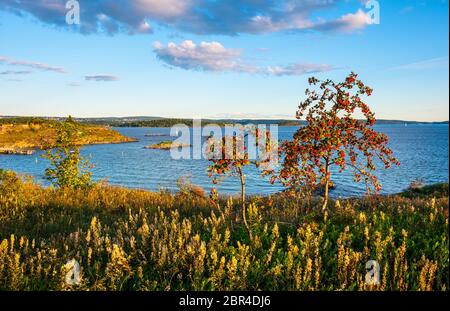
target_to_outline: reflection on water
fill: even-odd
[[[123,135],[137,138],[140,142],[115,145],[101,145],[87,146],[82,149],[82,153],[94,164],[93,175],[96,180],[106,179],[112,184],[135,188],[141,188],[156,190],[161,188],[176,189],[176,180],[181,177],[189,177],[193,183],[200,185],[209,190],[211,186],[211,182],[207,175],[206,170],[209,163],[205,160],[172,160],[169,151],[161,150],[144,149],[145,146],[168,139],[170,128],[118,128]],[[426,183],[447,182],[449,171],[448,151],[449,153],[448,125],[411,125],[407,127],[400,125],[380,125],[375,128],[385,133],[390,137],[390,146],[401,163],[401,167],[394,167],[389,170],[380,169],[377,174],[383,186],[383,193],[394,193],[404,190],[414,179],[421,179]],[[49,162],[41,157],[39,152],[32,156],[0,155],[0,168],[13,170],[34,176],[37,181],[47,184],[42,175]],[[345,197],[359,195],[364,193],[364,184],[354,184],[350,171],[334,175],[334,181],[337,187],[331,194],[336,197],[340,196]],[[280,190],[281,186],[273,185],[259,176],[259,171],[251,168],[247,173],[247,180],[248,194],[267,194]],[[219,187],[219,192],[234,193],[239,191],[238,181],[232,177],[223,181]],[[279,127],[279,140],[289,139],[295,131],[295,127]]]

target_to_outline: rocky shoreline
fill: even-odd
[[[36,146],[36,147],[24,149],[18,148],[0,148],[0,155],[31,155],[35,154],[36,150],[46,150],[41,146]],[[138,142],[138,140],[134,138],[127,138],[127,139],[123,141],[101,142],[95,142],[83,144],[77,144],[77,146],[98,145],[112,144],[116,144],[131,143]]]
[[[33,155],[35,152],[35,150],[31,149],[0,149],[0,155]]]
[[[187,147],[185,148],[191,147],[191,145],[187,143],[175,143],[171,141],[162,141],[162,142],[144,147],[146,149],[153,149],[168,150],[173,149]]]

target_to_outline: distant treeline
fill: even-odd
[[[171,127],[177,124],[182,124],[193,127],[193,119],[169,118],[145,117],[107,118],[105,118],[74,118],[75,121],[88,124],[111,126],[112,127]],[[268,125],[272,124],[276,124],[280,126],[300,126],[305,124],[307,122],[300,120],[288,120],[278,119],[274,120],[266,119],[261,119],[257,120],[251,119],[201,119],[201,125],[214,124],[222,127],[226,125],[235,124],[240,124],[244,125],[251,124],[264,124]],[[20,124],[39,123],[59,121],[66,119],[62,117],[0,117],[0,124]],[[420,124],[448,124],[448,121],[438,122],[426,122],[395,120],[385,120],[381,119],[377,120],[377,124],[405,124],[409,125]]]
[[[193,126],[193,119],[156,119],[157,120],[121,121],[117,120],[106,122],[107,121],[100,122],[90,121],[88,123],[108,125],[114,127],[171,127],[178,124],[183,124],[189,127]],[[266,124],[264,125],[276,124],[279,126],[301,126],[306,124],[306,121],[300,120],[247,120],[249,119],[241,120],[220,120],[202,119],[201,122],[202,126],[209,124],[214,124],[223,127],[226,125],[234,125],[239,124],[243,125],[252,124]],[[390,120],[378,120],[376,124],[406,124],[410,125],[419,124],[448,124],[448,121],[442,122],[416,122],[412,121]]]
[[[193,119],[167,118],[149,118],[139,117],[135,119],[131,118],[74,118],[75,121],[86,124],[110,126],[113,127],[171,127],[178,124],[183,124],[189,127],[193,127]],[[210,124],[214,124],[223,127],[226,125],[234,125],[239,124],[243,125],[252,124],[264,124],[268,125],[273,124],[277,124],[281,126],[286,125],[295,126],[305,122],[282,120],[249,120],[251,119],[240,120],[222,119],[224,120],[202,119],[201,124],[202,126]],[[52,117],[0,117],[0,124],[31,124],[29,123],[39,124],[66,120],[66,118]]]
[[[28,124],[32,123],[35,124],[39,124],[52,122],[54,121],[48,118],[34,117],[1,117],[0,120],[0,125],[9,124]]]
[[[133,121],[123,122],[119,121],[113,122],[108,125],[118,127],[171,127],[178,124],[183,124],[189,127],[193,126],[193,119],[158,119],[156,120],[147,120]],[[211,123],[205,120],[202,120],[202,124]],[[226,125],[223,123],[215,122],[220,126]]]
[[[108,123],[108,125],[116,127],[171,127],[178,124],[183,124],[189,127],[193,126],[193,119],[158,119],[156,120],[148,120],[125,122],[116,122],[118,121]],[[214,124],[222,127],[226,125],[234,125],[239,124],[243,125],[252,124],[264,124],[268,125],[273,124],[284,125],[284,123],[290,123],[293,121],[275,120],[223,120],[201,119],[201,125],[204,126],[210,124]],[[304,122],[296,122],[291,125],[298,125]]]

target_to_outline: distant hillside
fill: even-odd
[[[379,119],[378,121],[377,119],[377,124],[412,124],[410,125],[419,124],[449,124],[449,121],[443,121],[437,122],[439,121],[434,122],[430,122],[414,121],[395,120],[389,120]]]
[[[378,119],[375,123],[379,125],[388,124],[405,124],[410,125],[429,124],[449,124],[449,121],[435,122],[428,122],[414,121],[396,120],[392,120]],[[279,123],[277,123],[281,126],[296,126],[306,124],[306,121],[292,120],[284,120]]]
[[[5,119],[0,119],[0,154],[29,154],[36,149],[44,149],[51,148],[55,145],[56,139],[56,131],[54,126],[57,121],[39,118],[7,118]],[[126,137],[106,126],[76,123],[79,136],[75,144],[80,145],[97,144],[120,143],[136,141],[134,139]]]
[[[149,116],[135,116],[133,117],[110,117],[88,118],[74,118],[76,121],[87,124],[105,125],[115,127],[170,127],[179,124],[184,124],[188,126],[192,126],[194,120],[185,118],[168,118]],[[280,126],[298,126],[306,124],[306,121],[278,119],[202,119],[202,125],[211,124],[216,124],[220,126],[223,126],[227,124],[264,124],[268,125],[273,124],[277,124]],[[61,121],[65,119],[60,117],[0,117],[0,124],[5,123],[23,124],[39,120],[50,120]],[[405,124],[409,125],[422,124],[448,124],[448,121],[438,122],[423,122],[417,121],[389,120],[379,119],[376,124]]]
[[[77,122],[93,124],[103,124],[105,125],[127,123],[134,122],[147,121],[160,120],[165,119],[160,117],[144,117],[138,116],[136,117],[110,117],[88,118],[72,118]],[[38,117],[16,116],[0,116],[0,124],[8,123],[21,124],[32,122],[41,121],[62,121],[66,119],[66,117],[48,117],[44,116]]]

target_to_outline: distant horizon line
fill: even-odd
[[[189,117],[172,117],[150,116],[146,115],[124,116],[114,116],[80,117],[68,114],[70,115],[59,116],[26,115],[0,115],[0,118],[29,118],[60,119],[66,118],[69,116],[73,117],[75,119],[82,119],[86,120],[91,119],[147,119],[160,120],[164,119],[171,120],[177,119],[184,120],[226,120],[256,120],[254,121],[262,120],[285,121],[306,121],[294,118],[260,117],[259,118],[253,117]],[[422,121],[415,120],[399,119],[389,119],[379,118],[378,121],[408,122],[419,123],[448,123],[450,119],[444,120]]]

